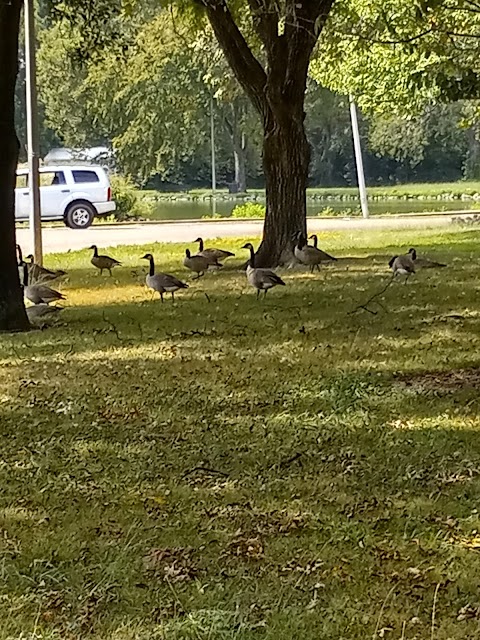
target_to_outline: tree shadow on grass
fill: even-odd
[[[230,370],[194,357],[179,365],[129,358],[103,372],[88,362],[58,363],[49,379],[41,375],[20,387],[17,404],[2,407],[2,498],[1,525],[6,535],[4,600],[17,610],[3,626],[10,634],[37,622],[39,632],[110,638],[121,626],[142,628],[144,634],[186,618],[184,613],[221,610],[230,621],[225,628],[249,639],[259,621],[271,637],[294,638],[301,628],[306,638],[361,638],[373,634],[382,607],[382,623],[401,633],[402,624],[418,617],[417,632],[430,632],[433,593],[438,585],[443,605],[437,622],[439,637],[468,637],[478,626],[474,617],[457,622],[458,610],[475,600],[480,559],[474,551],[479,483],[478,399],[474,389],[441,395],[416,393],[392,383],[391,377],[360,373],[297,377],[294,371],[263,356],[255,362],[255,372],[268,372],[261,384],[247,371]]]

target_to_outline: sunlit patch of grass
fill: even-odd
[[[480,486],[479,400],[475,374],[479,363],[477,231],[419,231],[324,235],[319,242],[341,260],[313,276],[300,268],[280,270],[287,283],[259,303],[239,267],[247,258],[243,238],[210,243],[237,252],[222,272],[208,274],[196,283],[182,265],[183,245],[111,248],[105,251],[123,262],[112,278],[96,274],[87,251],[47,256],[47,265],[69,271],[60,287],[68,299],[55,327],[0,339],[0,639],[141,640],[306,639],[431,638],[433,597],[436,592],[435,640],[474,638],[478,633],[478,498]],[[419,272],[406,286],[394,281],[367,311],[358,307],[389,281],[388,257],[414,245],[421,254],[449,263],[447,270]],[[187,280],[191,287],[163,304],[144,288],[145,264],[139,259],[149,250],[157,257],[157,268]]]

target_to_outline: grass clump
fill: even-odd
[[[287,284],[258,304],[239,267],[247,257],[239,248],[247,238],[208,244],[234,250],[238,255],[222,272],[208,274],[179,295],[176,305],[153,300],[143,286],[145,271],[140,256],[152,251],[161,269],[189,279],[181,265],[184,246],[162,245],[107,250],[124,264],[111,278],[95,274],[87,250],[48,257],[47,266],[67,269],[69,276],[62,288],[69,301],[57,327],[0,339],[0,539],[2,578],[0,585],[0,639],[143,640],[305,639],[431,638],[433,601],[436,596],[433,630],[435,640],[475,638],[478,634],[480,418],[478,388],[478,231],[456,229],[444,234],[428,230],[320,235],[320,245],[341,260],[315,277],[298,268],[281,272]],[[446,270],[420,272],[406,285],[394,282],[370,310],[353,310],[388,282],[387,257],[409,248],[450,264]]]

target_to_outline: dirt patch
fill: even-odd
[[[480,389],[480,368],[467,368],[448,371],[429,372],[406,375],[401,375],[396,378],[396,383],[400,386],[408,388],[412,388],[418,391],[431,391],[452,392],[463,389]]]

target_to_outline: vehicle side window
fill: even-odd
[[[62,185],[66,184],[64,173],[60,171],[50,172],[41,172],[39,178],[41,187],[49,186]]]
[[[92,183],[100,181],[98,176],[96,172],[92,171],[84,170],[72,170],[73,177],[75,183]]]
[[[19,189],[23,189],[28,188],[28,174],[21,174],[16,176],[16,188]]]

